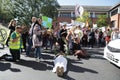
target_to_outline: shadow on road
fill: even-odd
[[[50,59],[53,60],[54,58],[54,54],[51,54],[47,53],[49,54],[42,54],[42,58],[46,60]]]
[[[11,64],[9,63],[4,63],[0,62],[0,71],[4,71],[9,70],[13,72],[21,72],[21,70],[16,68],[11,68]]]
[[[15,63],[15,64],[27,67],[29,67],[35,70],[42,70],[43,71],[48,70],[52,70],[52,65],[51,67],[52,63],[52,62],[47,61],[43,61],[39,62],[27,60],[20,60],[20,61]],[[48,64],[48,65],[47,66],[47,64]],[[50,65],[50,66],[49,67],[49,65]]]
[[[95,71],[90,69],[85,68],[78,66],[72,64],[72,63],[68,65],[70,66],[68,69],[68,71],[71,71],[81,73],[79,72],[83,73],[85,72],[89,72],[97,74],[99,73]]]
[[[77,63],[78,64],[84,64],[79,60],[68,59],[68,62],[67,71],[63,77],[60,77],[67,80],[76,80],[68,75],[69,70],[71,72],[76,72],[80,73],[89,72],[96,74],[98,74],[98,72],[97,71],[85,68],[75,65],[73,65]]]
[[[85,68],[75,65],[73,64],[75,63],[71,63],[74,61],[69,61],[68,68],[68,72],[71,71],[81,73],[79,72],[84,73],[85,72],[89,72],[93,73],[98,74],[98,72],[90,69]]]
[[[52,59],[53,61],[54,58],[54,54],[46,53],[44,54],[43,52],[41,55],[43,59]],[[29,56],[30,58],[34,58],[35,56],[35,54],[34,53],[30,53]],[[23,54],[21,55],[26,55],[24,54]]]
[[[100,48],[96,49],[86,49],[89,55],[90,53],[91,57],[89,58],[94,59],[98,59],[105,60],[105,58],[103,58],[104,53],[103,55],[103,49],[98,49]],[[101,52],[100,53],[100,51],[101,51]]]
[[[63,77],[60,77],[67,80],[75,80],[75,79],[65,74]]]
[[[103,56],[94,55],[92,56],[91,54],[91,59],[97,59],[105,60],[107,59],[103,58]]]

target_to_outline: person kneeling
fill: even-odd
[[[86,51],[82,49],[79,42],[77,38],[74,38],[73,47],[72,49],[73,53],[78,59],[83,58],[89,58],[91,56],[89,55],[88,55]]]
[[[63,76],[64,74],[67,70],[67,62],[68,64],[66,57],[65,59],[65,54],[61,52],[56,58],[54,61],[54,67],[52,72],[58,73],[56,74],[59,76]]]

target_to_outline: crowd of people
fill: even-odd
[[[29,28],[24,25],[17,25],[15,20],[11,20],[8,26],[9,29],[11,30],[10,35],[6,43],[6,44],[9,48],[10,52],[12,56],[12,60],[15,61],[15,62],[20,60],[20,55],[24,50],[25,52],[27,57],[29,57],[31,50],[35,49],[34,50],[35,58],[38,63],[42,57],[41,52],[42,54],[42,50],[47,49],[49,49],[51,53],[55,54],[57,56],[55,62],[56,63],[57,63],[56,60],[58,60],[62,57],[58,56],[58,55],[62,55],[57,53],[60,52],[65,55],[62,61],[63,61],[63,65],[65,60],[65,64],[67,64],[67,62],[65,58],[65,56],[70,54],[76,56],[78,59],[83,58],[88,58],[91,56],[87,53],[88,52],[81,47],[86,47],[93,48],[94,46],[97,47],[103,47],[107,45],[105,44],[108,44],[110,40],[112,40],[116,39],[120,37],[120,33],[118,29],[119,28],[114,28],[113,30],[109,28],[104,31],[103,33],[102,29],[97,28],[95,29],[91,28],[91,29],[84,27],[82,28],[80,25],[74,26],[73,27],[68,29],[66,28],[67,26],[66,24],[62,25],[59,25],[59,27],[53,27],[50,29],[44,28],[42,25],[42,19],[40,18],[32,17],[31,21],[32,21],[31,27]],[[63,70],[63,66],[61,69],[62,69],[61,71],[65,72],[67,70]],[[55,72],[57,71],[59,73],[57,70],[52,71]],[[57,66],[56,69],[59,69]]]

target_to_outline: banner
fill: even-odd
[[[78,17],[82,17],[84,10],[85,9],[81,6],[77,4],[75,7],[75,16]]]
[[[10,30],[4,26],[0,24],[0,44],[5,44],[9,36],[10,32]]]
[[[79,26],[79,25],[83,28],[85,25],[85,23],[73,20],[71,20],[71,24],[74,26]]]
[[[47,16],[42,16],[42,25],[46,28],[51,28],[52,26],[52,18],[46,17]]]

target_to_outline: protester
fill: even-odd
[[[79,42],[79,44],[83,36],[83,31],[81,30],[81,26],[79,25],[77,26],[76,27],[76,28],[74,32],[75,35],[78,36],[77,38]]]
[[[11,33],[15,31],[16,23],[17,22],[13,19],[12,19],[9,24],[8,27],[10,30],[10,34],[9,35],[11,35]],[[6,45],[9,46],[8,44],[10,37],[11,36],[9,36],[6,42]]]
[[[41,57],[41,53],[42,39],[42,35],[40,27],[37,23],[34,27],[33,32],[33,40],[32,38],[33,44],[33,48],[35,48],[35,57],[38,62],[39,62]]]
[[[15,31],[16,23],[17,22],[13,19],[12,19],[9,24],[8,27],[11,31],[10,34]]]
[[[66,37],[63,36],[65,35],[60,35],[62,36],[58,39],[58,43],[60,47],[60,51],[65,52],[65,45],[67,44]]]
[[[111,36],[111,32],[110,29],[107,29],[105,39],[107,45],[110,41]]]
[[[119,38],[119,32],[118,28],[114,28],[111,34],[111,40],[114,40]]]
[[[48,37],[47,30],[45,30],[43,34],[43,43],[42,47],[45,49],[49,48],[48,47]]]
[[[97,44],[95,44],[98,48],[99,46],[99,30],[97,28],[95,31],[95,43]]]
[[[94,29],[91,29],[90,33],[88,35],[88,39],[90,48],[93,48],[95,41],[95,34]]]
[[[103,33],[101,29],[99,29],[99,39],[98,37],[99,43],[99,47],[105,46],[102,44],[104,44],[103,41],[104,43],[104,38]]]
[[[31,50],[33,44],[32,43],[33,31],[34,27],[36,23],[37,19],[36,17],[32,17],[32,22],[31,27],[28,34],[29,34],[28,41],[28,45],[26,51],[26,56],[29,56],[29,54]]]
[[[86,58],[90,57],[85,50],[82,49],[76,36],[74,39],[73,46],[72,50],[74,51],[72,51],[75,56],[79,59],[82,58]]]
[[[42,19],[40,18],[38,18],[35,23],[35,25],[33,29],[33,37],[32,41],[33,43],[33,47],[31,48],[35,48],[35,55],[36,61],[38,61],[39,62],[42,56],[41,55],[41,51],[42,53],[41,49],[43,44],[43,35],[44,31],[42,25],[41,26],[42,22]]]
[[[68,64],[66,57],[65,59],[65,54],[62,52],[61,51],[59,55],[58,55],[54,61],[54,66],[52,72],[56,72],[58,76],[63,76],[64,74],[67,70],[67,62]]]
[[[18,60],[20,60],[20,56],[21,50],[20,52],[21,48],[23,48],[21,36],[22,27],[20,26],[16,26],[16,27],[15,31],[11,33],[9,45],[10,52],[12,55],[13,61],[16,62]]]
[[[87,31],[84,31],[83,34],[83,36],[81,40],[81,43],[83,47],[87,47],[88,43],[88,36]]]
[[[22,51],[25,52],[26,52],[26,45],[28,37],[28,29],[30,28],[26,27],[28,26],[22,25],[22,30],[23,28],[22,33],[22,37],[24,49],[23,47]]]
[[[67,31],[66,26],[68,25],[64,24],[62,27],[62,29],[60,31],[60,37],[64,36],[65,38],[67,35]]]
[[[68,46],[68,54],[74,54],[71,52],[73,40],[74,34],[72,29],[71,29],[67,31],[69,32],[68,33],[66,37],[67,42]]]

